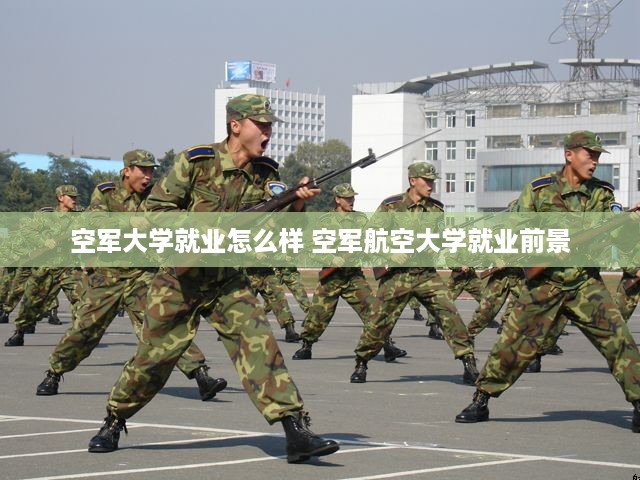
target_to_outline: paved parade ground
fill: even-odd
[[[48,366],[47,358],[70,321],[67,305],[62,303],[62,327],[39,323],[35,334],[26,336],[24,348],[0,347],[0,479],[130,478],[135,479],[372,479],[385,478],[464,479],[634,479],[640,477],[639,435],[630,431],[632,408],[608,371],[605,361],[574,326],[567,327],[569,334],[559,340],[565,355],[543,357],[542,374],[526,374],[500,398],[490,400],[491,421],[477,424],[456,424],[453,417],[470,402],[474,389],[461,383],[462,366],[443,341],[429,340],[424,322],[412,321],[412,310],[406,309],[394,332],[394,341],[410,355],[393,363],[385,363],[380,356],[369,363],[368,384],[349,384],[354,365],[353,351],[362,326],[355,313],[342,302],[332,323],[313,350],[314,360],[294,361],[289,358],[300,345],[281,342],[281,348],[313,420],[312,431],[342,443],[339,453],[302,464],[287,465],[283,430],[279,424],[269,426],[250,402],[213,328],[203,323],[196,340],[208,358],[212,376],[224,376],[230,385],[212,401],[200,402],[195,382],[175,371],[160,394],[127,424],[129,433],[121,437],[120,450],[107,454],[89,454],[86,449],[89,440],[97,431],[105,414],[106,395],[137,344],[127,317],[115,319],[99,348],[74,371],[65,375],[57,397],[37,397],[34,392]],[[483,364],[497,333],[491,328],[475,340],[479,367]],[[457,301],[463,319],[468,323],[476,303],[470,299]],[[636,340],[640,339],[640,319],[637,313],[629,323]],[[14,325],[0,325],[2,342],[11,335]],[[279,340],[284,337],[272,315],[268,316]],[[290,297],[294,314],[300,321],[303,315]]]

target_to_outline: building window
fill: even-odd
[[[471,128],[476,126],[476,114],[475,110],[466,110],[465,113],[465,123],[466,127]]]
[[[475,160],[476,158],[476,151],[477,153],[476,144],[476,140],[467,140],[465,143],[465,158],[468,160]]]
[[[560,134],[545,134],[541,135],[529,135],[529,146],[535,148],[563,148],[564,142],[564,135]]]
[[[618,165],[613,165],[612,172],[612,183],[614,187],[614,189],[619,190],[620,188],[620,166]]]
[[[438,159],[438,145],[437,147],[438,142],[432,141],[427,141],[426,143],[425,141],[426,160],[429,161],[437,161]]]
[[[626,100],[613,100],[611,101],[594,101],[590,102],[590,115],[613,114],[626,114]]]
[[[425,111],[425,116],[426,128],[438,128],[438,112],[436,111],[427,111],[426,113]]]
[[[456,141],[447,141],[446,144],[446,160],[455,160],[456,158]]]
[[[566,102],[562,103],[536,104],[530,105],[530,117],[548,117],[571,116],[580,115],[581,109],[581,104],[578,102]]]
[[[606,146],[625,145],[626,143],[626,132],[607,132],[603,133],[596,133],[600,138],[602,144]]]
[[[446,173],[445,176],[445,192],[448,193],[454,193],[455,191],[455,173]]]
[[[455,128],[456,126],[456,112],[454,111],[445,111],[446,128]]]
[[[475,188],[476,176],[475,172],[468,172],[470,173],[465,173],[465,192],[468,193],[475,193]]]
[[[520,135],[506,135],[502,136],[487,136],[487,149],[509,149],[520,148],[522,145],[522,141]]]
[[[640,170],[638,171],[637,172],[637,191],[640,191]]]
[[[507,105],[487,105],[487,119],[504,118],[517,118],[521,117],[522,111],[520,104],[511,104]]]

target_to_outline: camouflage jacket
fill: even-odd
[[[145,211],[145,201],[149,193],[149,189],[142,193],[130,193],[124,186],[121,180],[114,182],[105,182],[96,186],[91,196],[90,203],[88,211],[113,212],[130,212]]]
[[[154,211],[170,211],[183,210],[197,212],[234,212],[256,204],[270,197],[269,190],[270,182],[279,181],[277,162],[266,157],[260,157],[252,160],[242,169],[236,167],[225,142],[216,144],[195,146],[178,154],[173,165],[164,178],[154,186],[147,200],[147,209]]]
[[[520,212],[602,212],[611,211],[613,205],[616,205],[612,185],[594,177],[580,185],[579,189],[573,189],[560,170],[537,178],[527,184],[521,193],[515,211]],[[570,268],[549,268],[543,273],[544,277],[565,289],[573,289],[588,278],[590,269],[574,267]]]

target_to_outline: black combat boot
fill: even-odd
[[[501,324],[499,323],[495,320],[491,320],[487,326],[487,328],[493,328],[497,329],[501,327]]]
[[[415,310],[414,308],[414,314],[413,319],[418,321],[422,321],[426,319],[425,318],[422,314],[421,315],[420,308],[416,308]]]
[[[489,417],[488,403],[490,395],[480,390],[476,390],[474,394],[472,403],[469,405],[456,416],[455,421],[457,423],[473,423],[487,421]]]
[[[47,370],[45,379],[40,383],[37,387],[36,395],[41,396],[49,396],[58,394],[59,381],[61,380],[62,376],[51,370]]]
[[[125,316],[125,312],[124,308],[119,308],[118,313],[117,311],[117,316],[119,317],[123,317]]]
[[[312,358],[312,343],[305,340],[303,340],[303,346],[293,354],[292,359],[297,360],[307,360]]]
[[[7,346],[23,346],[24,344],[24,334],[25,332],[19,328],[17,329],[16,329],[13,335],[6,341],[4,345]]]
[[[360,358],[356,358],[356,365],[355,369],[350,378],[350,383],[366,383],[367,369],[367,361]]]
[[[287,463],[296,463],[304,461],[314,457],[322,456],[332,454],[339,450],[339,444],[334,441],[321,438],[309,430],[310,420],[306,414],[303,413],[298,416],[286,416],[281,420],[286,436]]]
[[[9,322],[9,315],[7,312],[0,308],[0,324],[4,324]]]
[[[197,381],[200,396],[202,401],[206,401],[215,397],[217,393],[223,390],[227,385],[227,381],[222,378],[213,378],[208,375],[208,366],[203,365],[192,372],[193,378]]]
[[[57,309],[52,309],[48,314],[48,323],[54,325],[61,325],[62,323],[59,318],[57,314]]]
[[[635,433],[640,433],[640,400],[636,400],[632,402],[634,409],[632,421],[632,431]]]
[[[431,325],[427,324],[430,328],[429,327],[428,337],[431,338],[439,340],[443,340],[445,338],[444,337],[437,324],[433,323]]]
[[[383,344],[384,358],[386,362],[393,362],[397,358],[403,357],[407,355],[406,351],[395,346],[393,342],[389,336]]]
[[[497,329],[496,334],[498,334],[498,335],[502,333],[504,324],[500,324],[500,325]]]
[[[35,332],[35,323],[28,325],[22,329],[25,335],[26,334],[34,334]]]
[[[539,373],[541,370],[541,357],[543,357],[539,354],[536,354],[536,355],[526,368],[525,371],[527,373]]]
[[[125,419],[119,419],[109,412],[103,423],[103,425],[97,434],[90,440],[88,450],[89,452],[98,453],[105,453],[114,451],[118,449],[118,444],[121,430],[123,430],[128,433]]]
[[[289,323],[284,326],[285,334],[285,342],[291,343],[295,343],[300,341],[300,337],[298,333],[296,332],[294,327],[294,323],[292,322],[293,323]]]
[[[463,378],[463,383],[470,385],[474,385],[479,375],[476,364],[475,358],[473,354],[466,354],[461,359],[464,367]]]
[[[559,347],[557,343],[552,347],[552,348],[545,352],[545,354],[554,355],[561,355],[564,353],[562,349]]]

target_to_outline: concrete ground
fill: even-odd
[[[354,367],[353,350],[362,327],[352,309],[342,302],[332,323],[313,351],[313,361],[294,361],[289,358],[300,345],[281,342],[281,348],[312,417],[314,432],[341,442],[340,452],[305,464],[289,465],[284,458],[285,442],[280,425],[269,426],[250,403],[227,356],[210,325],[202,324],[196,340],[205,352],[214,375],[226,377],[230,385],[212,401],[200,402],[195,383],[176,371],[160,394],[128,423],[129,435],[122,435],[119,451],[107,454],[91,454],[86,451],[88,440],[96,433],[105,414],[106,396],[127,358],[135,351],[136,341],[127,318],[116,318],[100,346],[75,371],[67,373],[56,397],[37,397],[34,392],[48,366],[46,359],[70,321],[67,304],[62,302],[63,327],[38,324],[36,334],[27,336],[24,348],[0,347],[0,479],[59,479],[103,477],[140,479],[285,478],[289,479],[472,478],[478,480],[504,478],[548,479],[563,478],[598,479],[633,479],[640,475],[639,436],[630,431],[631,409],[599,354],[573,325],[559,341],[565,355],[544,357],[541,374],[525,374],[504,396],[490,401],[491,421],[469,425],[453,423],[455,415],[470,402],[474,388],[461,384],[462,364],[453,357],[445,342],[428,339],[424,322],[413,321],[408,308],[394,331],[394,340],[410,355],[391,364],[379,358],[370,362],[367,384],[351,384],[348,379]],[[495,329],[479,335],[476,344],[478,360],[482,365],[496,337]],[[471,300],[457,301],[464,320],[468,322],[477,303]],[[2,342],[11,335],[14,325],[0,325]],[[629,323],[635,337],[640,338],[638,314]],[[284,338],[273,317],[269,317],[278,339]],[[290,298],[296,318],[303,319],[300,311]]]

